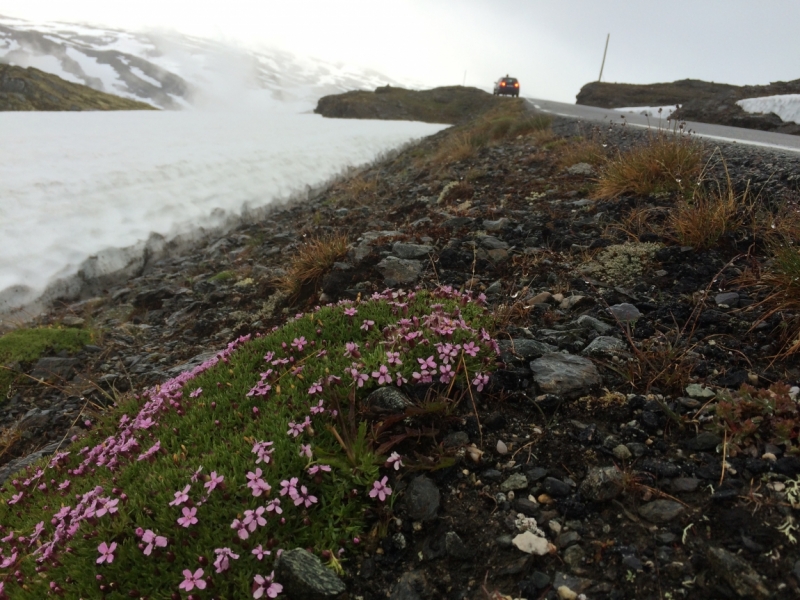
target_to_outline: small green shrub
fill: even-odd
[[[3,525],[0,562],[0,577],[7,597],[37,600],[54,594],[70,598],[183,598],[187,591],[198,597],[249,598],[268,577],[273,559],[284,548],[309,548],[339,570],[365,528],[365,510],[386,518],[393,496],[384,467],[391,473],[398,456],[380,456],[366,423],[356,421],[367,393],[380,386],[434,385],[444,393],[455,386],[481,391],[496,358],[497,346],[482,329],[490,320],[484,307],[449,288],[428,293],[386,292],[359,303],[345,302],[296,317],[264,337],[240,338],[206,363],[121,404],[84,439],[13,479],[0,493],[0,521]]]
[[[220,282],[225,282],[235,278],[237,274],[233,271],[229,270],[225,270],[218,273],[209,278],[209,281]]]

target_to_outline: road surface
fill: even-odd
[[[791,135],[734,127],[686,121],[685,128],[701,137],[709,139],[777,149],[793,153],[800,153],[800,136]],[[563,103],[546,100],[527,98],[527,101],[540,111],[565,117],[597,121],[621,123],[627,121],[629,126],[658,128],[660,119],[633,113],[624,113],[615,110],[581,105]],[[663,118],[660,123],[665,127],[667,122]]]

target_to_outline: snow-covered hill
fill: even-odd
[[[34,22],[0,16],[0,62],[26,67],[31,66],[98,90],[149,103],[160,108],[175,109],[188,106],[238,102],[258,91],[273,100],[303,103],[311,107],[320,96],[356,89],[371,89],[383,85],[406,85],[373,71],[298,56],[275,49],[252,49],[172,32],[134,32],[58,22]]]

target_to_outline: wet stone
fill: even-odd
[[[522,338],[518,338],[510,340],[500,340],[498,343],[501,354],[501,359],[507,363],[517,360],[529,361],[540,357],[548,353],[557,352],[557,347],[539,341]]]
[[[297,548],[282,553],[276,567],[276,579],[280,581],[284,587],[284,593],[289,597],[305,598],[309,600],[325,600],[335,598],[346,590],[345,584],[329,569],[324,566],[319,558],[303,549]]]
[[[766,597],[770,595],[768,590],[763,584],[760,577],[753,567],[742,558],[722,548],[709,547],[707,551],[706,556],[713,572],[727,583],[740,598]]]
[[[399,242],[396,242],[392,247],[392,254],[401,259],[418,259],[427,257],[431,253],[433,252],[433,247],[428,245],[422,245]]]
[[[703,432],[687,443],[687,448],[694,451],[710,451],[715,449],[723,440],[718,436],[710,432]]]
[[[421,476],[414,479],[409,485],[405,493],[405,505],[408,516],[414,521],[427,521],[436,517],[440,501],[440,493],[437,487],[431,480],[424,476]]]
[[[659,499],[647,503],[640,506],[638,510],[640,516],[653,523],[660,524],[668,522],[680,515],[684,511],[684,507],[679,503],[671,500]]]
[[[443,443],[446,448],[456,447],[465,445],[469,443],[469,435],[465,432],[459,431],[448,434],[444,439]]]
[[[466,544],[465,544],[457,533],[451,531],[445,534],[445,548],[448,555],[454,558],[462,560],[470,558],[473,553]]]
[[[76,368],[80,361],[74,358],[45,357],[38,360],[30,374],[33,378],[51,381],[60,381],[69,380],[74,373]]]
[[[690,493],[696,491],[700,483],[700,480],[692,477],[679,477],[672,480],[670,488],[673,493]]]
[[[623,444],[619,444],[612,449],[612,452],[615,458],[619,460],[629,460],[632,456],[631,451]]]
[[[423,264],[421,261],[404,259],[389,256],[380,261],[375,268],[380,272],[388,286],[405,285],[415,282],[422,272]]]
[[[502,477],[502,473],[495,469],[489,469],[481,473],[480,477],[482,481],[489,483],[499,482]]]
[[[703,399],[708,399],[712,398],[716,395],[714,391],[700,384],[694,383],[688,385],[685,390],[688,396],[692,398]]]
[[[738,306],[739,302],[739,294],[736,292],[726,292],[715,295],[714,301],[719,306],[734,308]]]
[[[575,531],[571,531],[560,534],[555,540],[555,544],[557,548],[562,549],[572,545],[580,541],[581,537],[579,533]]]
[[[609,307],[608,310],[616,319],[623,323],[629,323],[638,320],[643,314],[633,305],[629,303],[621,303]]]
[[[588,315],[583,315],[574,322],[580,327],[586,329],[591,329],[602,335],[604,335],[614,330],[615,327]]]
[[[536,517],[540,514],[539,505],[527,498],[516,498],[513,503],[514,510],[529,517]]]
[[[594,339],[581,353],[585,356],[612,356],[626,351],[627,347],[626,344],[617,338],[601,335]]]
[[[590,469],[580,487],[580,492],[584,499],[593,502],[604,502],[615,498],[621,494],[623,487],[623,476],[620,470],[614,466],[609,466],[605,467],[594,467]]]
[[[544,479],[543,486],[546,492],[552,497],[566,497],[572,492],[570,485],[558,479],[551,477]]]
[[[370,393],[366,400],[367,405],[371,411],[385,413],[398,413],[402,412],[408,407],[412,405],[411,401],[401,392],[395,386],[386,386],[377,389]]]
[[[535,381],[542,393],[571,397],[580,395],[601,384],[602,379],[595,365],[588,359],[572,355],[557,353],[549,353],[531,362],[530,366]]]
[[[537,482],[547,476],[547,470],[541,467],[534,467],[534,468],[527,470],[525,474],[529,481],[533,483]]]
[[[521,473],[514,473],[503,482],[500,486],[500,490],[503,492],[522,490],[527,489],[528,485],[527,477]]]

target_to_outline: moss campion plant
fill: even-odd
[[[119,405],[102,422],[92,425],[86,438],[20,474],[2,489],[0,512],[0,596],[6,598],[258,598],[279,596],[283,585],[275,579],[273,562],[283,549],[308,548],[338,570],[364,529],[364,510],[385,514],[394,496],[388,474],[401,467],[404,456],[379,456],[367,441],[364,424],[348,434],[346,414],[357,414],[366,395],[377,387],[425,385],[481,391],[496,360],[497,346],[484,329],[490,319],[481,303],[446,287],[433,292],[386,292],[360,302],[347,301],[299,315],[266,336],[239,338],[204,364]]]

